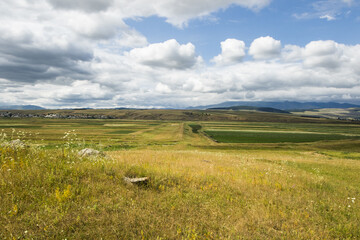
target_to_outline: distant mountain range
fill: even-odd
[[[232,107],[225,107],[213,108],[209,108],[209,110],[249,110],[247,111],[251,110],[263,112],[280,113],[285,113],[289,114],[290,112],[274,108],[270,107],[261,107],[243,106],[234,106]]]
[[[9,106],[0,105],[0,110],[39,110],[46,109],[41,107],[40,106],[32,105],[7,105]]]
[[[248,101],[229,101],[221,103],[210,105],[199,106],[189,107],[185,109],[198,109],[202,110],[207,109],[226,109],[224,108],[235,110],[253,110],[273,112],[282,112],[280,111],[276,111],[276,109],[284,111],[299,110],[321,109],[324,108],[360,108],[360,105],[358,105],[347,103],[325,102],[299,102],[291,101],[277,102],[255,101],[254,102]],[[44,110],[45,108],[39,106],[33,105],[0,105],[0,110]],[[134,110],[138,108],[125,108],[119,107],[117,108],[109,108],[107,109],[124,110]],[[71,109],[85,110],[93,108],[72,108]],[[255,109],[257,108],[263,108],[261,109]],[[142,107],[138,109],[143,109]]]
[[[278,109],[286,111],[293,110],[300,110],[298,109],[305,110],[310,109],[333,108],[351,108],[360,107],[360,105],[351,104],[347,103],[325,102],[296,102],[292,101],[276,102],[254,101],[255,102],[247,101],[229,101],[227,102],[220,103],[218,104],[201,106],[191,107],[187,109],[203,109],[222,108],[226,108],[240,106],[242,107],[247,106],[251,107],[270,108]]]

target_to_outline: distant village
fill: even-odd
[[[104,115],[96,114],[92,115],[88,114],[63,114],[53,113],[35,114],[19,112],[4,111],[0,111],[0,117],[9,118],[39,118],[60,119],[115,119],[119,117],[117,117],[109,115]]]

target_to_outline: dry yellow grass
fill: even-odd
[[[1,189],[1,226],[0,235],[2,239],[22,238],[50,239],[92,239],[96,238],[113,239],[260,239],[268,238],[275,239],[355,239],[359,237],[359,175],[360,165],[358,161],[336,158],[329,159],[327,155],[314,152],[290,151],[253,151],[219,152],[176,150],[137,150],[108,152],[110,158],[102,159],[78,159],[75,155],[63,156],[60,152],[37,150],[22,150],[16,152],[17,159],[9,162],[6,159],[16,153],[2,147]],[[150,176],[150,183],[145,186],[132,186],[124,183],[123,176]]]
[[[142,147],[138,149],[106,152],[107,158],[79,158],[71,145],[61,145],[60,149],[46,150],[34,147],[16,149],[10,146],[6,140],[0,149],[0,239],[190,239],[360,239],[360,164],[357,152],[344,152],[335,148],[344,149],[344,144],[350,149],[359,142],[345,139],[339,146],[328,143],[315,143],[324,148],[328,146],[332,150],[311,150],[314,143],[286,145],[258,145],[252,150],[252,144],[235,145],[210,143],[215,150],[206,150],[199,148],[211,145],[201,134],[195,134],[185,125],[178,122],[155,126],[141,135],[133,134],[138,139],[133,140]],[[149,183],[143,186],[129,185],[122,179],[126,177],[150,177]],[[147,145],[155,137],[157,145]]]

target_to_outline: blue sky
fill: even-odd
[[[102,108],[119,107],[183,107],[212,104],[228,101],[330,101],[356,103],[360,105],[360,0],[300,0],[296,1],[274,0],[159,0],[155,1],[141,0],[128,1],[118,0],[1,0],[0,5],[0,94],[0,105],[31,104],[51,108],[86,107]]]
[[[144,35],[150,43],[162,42],[172,38],[176,39],[181,43],[192,42],[197,48],[197,52],[207,60],[220,53],[221,49],[219,43],[229,38],[242,39],[248,46],[256,38],[263,36],[271,36],[277,39],[280,39],[283,44],[292,44],[304,46],[311,41],[318,40],[333,40],[340,43],[347,44],[358,44],[360,37],[360,11],[359,4],[354,2],[351,6],[345,3],[340,3],[334,10],[323,0],[324,4],[329,6],[328,11],[320,12],[316,10],[313,5],[318,1],[304,1],[274,0],[268,7],[257,12],[235,5],[230,6],[225,9],[221,9],[213,13],[203,19],[194,19],[190,20],[187,26],[180,28],[166,22],[166,19],[155,16],[145,18],[131,19],[125,20],[128,25],[136,29]],[[332,13],[336,19],[329,21],[320,17],[326,15],[326,12]],[[313,16],[299,18],[295,17],[305,13],[313,14]]]

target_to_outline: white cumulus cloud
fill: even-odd
[[[249,54],[252,55],[254,59],[261,60],[275,58],[280,55],[281,49],[281,42],[269,36],[265,36],[267,37],[261,37],[256,39],[252,42],[249,50]]]
[[[245,44],[243,41],[235,39],[226,39],[225,41],[221,42],[221,54],[213,58],[213,60],[216,64],[223,65],[231,64],[241,62],[246,54],[245,51]]]
[[[333,41],[327,40],[329,41],[313,41],[306,45],[304,51],[304,65],[308,67],[317,67],[332,68],[336,68],[340,66],[344,60],[343,51],[344,46],[337,43]]]
[[[149,46],[142,48],[135,48],[129,52],[129,56],[134,59],[139,63],[153,67],[158,67],[174,69],[185,69],[193,67],[198,61],[202,61],[200,57],[196,56],[195,47],[192,43],[183,44],[179,44],[175,39],[171,39],[162,43],[150,44]]]

